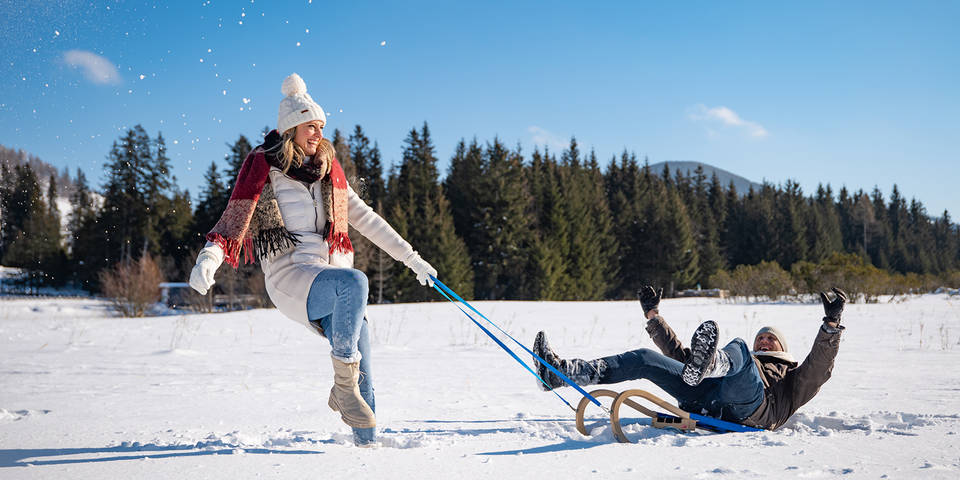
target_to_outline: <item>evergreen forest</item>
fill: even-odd
[[[877,295],[929,291],[939,286],[960,287],[960,230],[947,211],[928,213],[919,199],[905,199],[895,185],[888,193],[876,187],[851,189],[822,184],[813,192],[804,192],[794,180],[741,191],[699,168],[690,173],[654,169],[628,151],[603,162],[572,139],[564,151],[513,148],[496,139],[460,141],[442,176],[427,123],[407,134],[399,163],[385,167],[379,147],[358,125],[348,134],[335,129],[331,138],[351,186],[438,270],[440,279],[467,299],[502,300],[579,300],[634,299],[641,284],[663,285],[669,297],[687,289],[724,288],[738,294],[776,296],[819,291],[838,283],[869,298]],[[5,148],[0,174],[0,265],[24,269],[26,289],[72,286],[93,293],[101,292],[101,271],[150,255],[168,282],[185,282],[208,232],[222,214],[242,163],[256,143],[243,135],[225,148],[225,162],[211,161],[197,196],[179,187],[172,173],[163,135],[151,136],[138,125],[117,138],[107,155],[101,185],[92,185],[81,169],[73,175],[38,169],[34,158]],[[369,275],[371,303],[430,301],[442,299],[431,289],[420,287],[412,273],[354,231],[355,266]],[[264,299],[262,274],[256,265],[243,265],[237,270],[222,265],[214,290],[252,294]],[[68,192],[69,214],[59,211],[58,202]]]

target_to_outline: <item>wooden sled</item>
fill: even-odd
[[[702,429],[718,433],[763,431],[759,429],[687,412],[644,390],[638,389],[631,389],[620,393],[605,389],[599,389],[590,392],[593,397],[607,397],[615,399],[610,408],[610,419],[615,438],[622,443],[633,443],[623,432],[620,420],[620,407],[626,405],[652,418],[652,426],[656,428],[669,428],[678,430],[682,432],[691,432],[697,429]],[[589,436],[590,432],[586,429],[584,417],[587,406],[591,404],[590,398],[584,397],[579,403],[576,414],[576,428],[582,435]],[[648,408],[631,399],[633,397],[638,397],[654,404],[664,409],[670,413],[662,413]]]

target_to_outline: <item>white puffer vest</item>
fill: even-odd
[[[319,272],[331,268],[352,268],[353,254],[345,255],[331,262],[329,255],[329,246],[322,234],[326,221],[326,215],[318,181],[308,185],[285,175],[278,168],[272,167],[269,176],[285,227],[288,231],[298,234],[300,243],[290,251],[261,261],[267,292],[271,300],[284,315],[302,324],[316,334],[316,329],[310,326],[307,316],[306,300],[314,279]],[[381,217],[358,196],[348,185],[348,216],[350,225],[397,261],[402,261],[413,253],[413,248]],[[223,258],[222,250],[216,244],[208,242],[204,250],[212,249],[218,258]]]

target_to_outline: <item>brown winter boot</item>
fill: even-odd
[[[340,412],[342,420],[348,425],[355,428],[371,428],[376,426],[374,413],[361,396],[358,385],[359,377],[359,362],[347,363],[332,357],[334,372],[334,385],[331,390],[328,404],[332,410]]]

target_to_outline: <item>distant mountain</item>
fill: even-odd
[[[57,206],[59,211],[61,223],[61,233],[65,236],[69,234],[68,226],[70,214],[74,206],[70,203],[70,198],[76,190],[76,184],[69,171],[65,166],[60,172],[53,166],[34,155],[19,149],[15,150],[0,144],[0,164],[5,165],[11,173],[17,165],[29,165],[36,175],[40,187],[41,195],[46,202],[50,176],[54,177],[57,187]],[[91,192],[94,197],[95,201],[102,201],[99,194],[95,192]]]
[[[678,170],[692,177],[697,167],[702,165],[708,183],[710,180],[715,172],[721,184],[726,188],[732,180],[739,195],[744,195],[752,186],[754,190],[759,190],[762,185],[730,172],[701,162],[691,161],[668,161],[664,162],[660,162],[650,165],[651,171],[656,174],[661,174],[665,165],[669,167],[671,176],[674,176]]]
[[[29,165],[36,175],[42,189],[42,193],[45,197],[50,176],[53,175],[57,184],[58,195],[68,198],[76,191],[75,179],[71,178],[69,170],[65,167],[59,171],[53,166],[34,155],[20,149],[15,150],[0,144],[0,164],[6,165],[8,169],[13,173],[15,166],[24,164]]]

